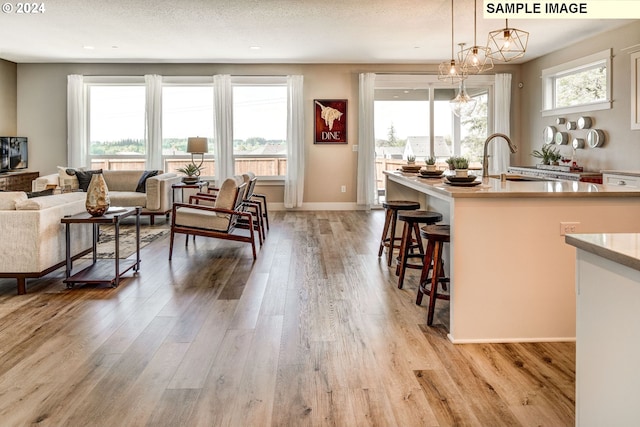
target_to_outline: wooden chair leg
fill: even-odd
[[[431,268],[433,257],[434,245],[434,241],[430,240],[428,241],[423,263],[424,263],[422,270],[418,288],[416,301],[416,305],[421,305],[424,293],[423,290],[424,285],[427,281],[429,272]]]
[[[434,257],[432,277],[431,284],[430,296],[428,308],[427,319],[427,325],[431,325],[433,323],[433,319],[435,310],[435,304],[438,294],[438,288],[439,278],[441,274],[441,266],[442,246],[443,246],[441,242],[436,242],[434,249]]]
[[[396,270],[396,275],[399,275],[397,288],[402,289],[403,285],[404,278],[406,270],[408,248],[411,244],[411,240],[412,238],[411,234],[412,228],[407,221],[405,223],[400,247],[398,263]]]
[[[396,211],[392,210],[391,215],[391,233],[389,237],[389,247],[387,261],[388,266],[391,266],[392,263],[393,253],[396,238],[395,235],[396,231],[397,215]]]
[[[169,256],[169,260],[173,259],[172,258],[172,255],[174,239],[174,232],[172,228],[170,235],[170,245]]]
[[[391,210],[387,209],[385,217],[385,221],[383,229],[382,236],[380,242],[378,257],[381,257],[383,253],[384,248],[387,237],[388,231],[392,213],[391,214]]]

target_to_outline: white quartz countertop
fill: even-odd
[[[610,233],[606,234],[569,234],[565,236],[565,242],[570,245],[575,247],[600,256],[604,258],[620,264],[640,271],[640,234],[636,233]]]
[[[640,189],[636,188],[620,186],[605,186],[598,184],[573,181],[508,181],[504,182],[496,178],[476,178],[482,183],[472,187],[452,186],[442,178],[424,178],[415,173],[406,173],[398,171],[383,171],[389,179],[408,186],[416,190],[456,198],[511,198],[534,197],[557,197],[561,198],[574,197],[640,197]]]

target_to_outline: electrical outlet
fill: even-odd
[[[566,234],[577,233],[580,223],[578,222],[561,222],[560,225],[560,235],[563,236]]]
[[[346,192],[346,185],[342,185],[341,188],[341,192],[344,193]]]
[[[352,151],[355,152],[359,151],[358,150],[358,145],[356,144],[355,143],[352,147]]]

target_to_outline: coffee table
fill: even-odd
[[[123,274],[132,269],[136,273],[140,267],[140,207],[125,207],[114,209],[113,213],[108,212],[101,216],[95,217],[86,212],[64,217],[60,220],[65,226],[66,248],[66,266],[64,283],[71,289],[76,283],[99,284],[107,283],[113,287],[117,287]],[[91,265],[77,272],[72,275],[73,263],[71,255],[71,224],[92,224],[93,240],[92,238],[93,260]],[[120,227],[121,220],[134,215],[136,219],[136,252],[135,259],[119,259],[119,249]],[[115,229],[115,259],[97,259],[97,246],[100,224],[113,224]]]

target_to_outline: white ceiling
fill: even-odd
[[[44,0],[45,13],[32,15],[0,13],[0,57],[17,63],[34,62],[183,62],[278,63],[436,63],[451,58],[451,4],[448,0],[135,0]],[[510,20],[509,25],[530,32],[528,51],[522,62],[569,45],[584,38],[632,22],[628,20]],[[474,0],[454,0],[455,43],[466,42],[470,46],[473,41]],[[488,31],[504,27],[504,20],[482,19],[482,0],[478,0],[477,40],[479,45],[485,45]]]

